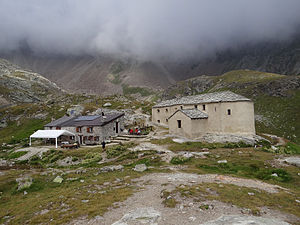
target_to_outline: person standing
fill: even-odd
[[[104,139],[101,144],[102,146],[103,151],[105,151],[105,146],[106,144]]]

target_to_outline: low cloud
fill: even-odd
[[[145,60],[159,58],[175,60],[197,55],[199,57],[213,54],[218,51],[239,46],[248,43],[253,43],[265,41],[280,41],[289,39],[299,27],[300,19],[300,0],[228,0],[224,1],[216,0],[111,0],[25,0],[0,0],[0,51],[7,51],[15,50],[25,43],[36,53],[73,54],[77,55],[84,54],[106,54],[118,56],[132,57]]]

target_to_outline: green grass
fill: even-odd
[[[0,177],[0,191],[3,192],[0,199],[0,223],[4,222],[3,216],[11,216],[13,218],[10,224],[22,224],[27,223],[31,224],[44,223],[48,223],[52,219],[52,224],[60,224],[67,223],[76,218],[87,215],[89,219],[97,215],[102,215],[107,211],[109,207],[113,207],[113,203],[123,201],[134,192],[132,188],[123,184],[130,183],[130,179],[140,176],[141,175],[131,170],[126,170],[123,172],[117,172],[105,173],[95,176],[92,171],[82,175],[64,175],[64,180],[62,184],[57,184],[52,182],[56,175],[43,176],[37,175],[33,175],[33,185],[25,191],[29,193],[23,196],[23,192],[15,192],[16,184],[15,180],[19,175],[20,171],[11,171]],[[112,182],[118,178],[123,178],[130,175],[129,179],[122,181],[117,185]],[[103,186],[100,190],[96,187],[101,185],[105,182],[109,182],[112,184],[108,187]],[[66,181],[67,176],[77,177],[78,181]],[[45,208],[50,211],[43,215],[38,213]],[[90,200],[86,204],[81,201],[86,199]],[[80,179],[85,179],[84,183],[79,182]]]
[[[8,156],[7,158],[10,159],[15,159],[20,157],[28,153],[26,152],[28,151],[21,151],[17,152],[11,152]]]
[[[240,83],[259,82],[267,82],[273,80],[280,79],[285,77],[285,75],[281,75],[273,73],[262,72],[250,70],[235,70],[228,72],[220,76],[218,76],[217,80],[222,80],[222,82],[231,83],[235,82]]]
[[[132,87],[128,85],[124,84],[122,86],[123,90],[123,94],[125,95],[138,94],[138,93],[142,95],[140,96],[146,97],[144,96],[148,96],[154,93],[151,89],[139,87]]]
[[[233,143],[213,143],[195,142],[191,142],[179,143],[173,142],[172,138],[167,138],[165,139],[161,139],[151,140],[151,143],[161,145],[167,145],[168,149],[175,152],[182,151],[203,151],[203,149],[208,149],[227,148],[242,148],[249,147],[251,146],[243,142]]]
[[[295,92],[289,97],[280,97],[260,96],[256,98],[255,103],[255,113],[261,115],[262,115],[266,118],[267,122],[256,122],[256,128],[257,132],[262,133],[266,133],[275,134],[279,136],[284,137],[298,144],[300,144],[300,90]]]

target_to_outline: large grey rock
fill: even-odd
[[[222,216],[215,220],[204,223],[201,225],[289,225],[289,223],[275,219],[265,218],[261,217],[247,216],[230,215],[228,215],[230,216]]]
[[[57,176],[53,181],[53,182],[58,183],[62,183],[63,182],[63,178],[61,176]]]
[[[26,188],[28,188],[32,185],[33,181],[34,180],[30,177],[26,176],[25,177],[17,178],[16,181],[18,184],[18,190],[22,190]]]
[[[145,171],[146,169],[147,171],[147,166],[144,164],[139,164],[135,166],[134,171],[141,172]]]
[[[139,208],[126,214],[118,221],[117,221],[111,225],[119,225],[138,224],[144,224],[157,225],[161,216],[161,212],[157,211],[151,207],[147,208]]]
[[[108,102],[104,104],[103,107],[108,107],[112,106],[112,104]]]
[[[285,158],[284,161],[285,162],[292,165],[299,167],[300,167],[300,157],[287,157],[289,158]]]
[[[81,163],[81,162],[80,160],[74,161],[73,162],[73,158],[70,156],[67,157],[63,159],[58,160],[56,163],[58,166],[66,166],[77,165]]]
[[[111,166],[106,166],[100,169],[99,172],[108,172],[119,171],[124,169],[124,166],[120,165],[113,165]]]
[[[71,108],[67,109],[67,115],[72,116],[79,116],[83,113],[84,109],[84,107],[80,105],[73,105]]]

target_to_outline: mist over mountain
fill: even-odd
[[[300,36],[298,31],[300,26],[300,0],[255,0],[251,1],[239,0],[217,1],[193,0],[186,2],[178,0],[154,1],[138,0],[127,1],[117,0],[103,1],[89,0],[85,1],[75,0],[47,0],[43,1],[33,0],[24,1],[4,0],[0,2],[0,56],[5,58],[25,68],[38,72],[62,87],[73,91],[98,93],[102,94],[121,93],[125,85],[150,87],[158,89],[166,87],[176,81],[203,74],[216,75],[235,69],[249,69],[286,74],[300,74],[299,58]]]

